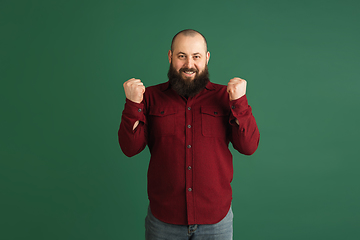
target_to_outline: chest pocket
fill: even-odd
[[[150,109],[148,121],[149,121],[149,130],[151,134],[153,137],[164,136],[170,136],[175,134],[175,119],[177,111],[177,109],[176,108],[162,107],[155,107]]]
[[[202,132],[203,136],[208,137],[226,137],[228,125],[229,115],[230,112],[220,108],[203,106],[201,109]]]

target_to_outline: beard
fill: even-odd
[[[186,97],[186,98],[190,97],[194,97],[197,94],[203,89],[204,89],[207,84],[209,81],[209,76],[208,69],[207,65],[206,65],[204,70],[200,73],[197,69],[193,68],[182,68],[177,71],[176,70],[170,62],[169,72],[168,70],[168,76],[171,88],[180,95]],[[193,80],[190,79],[185,77],[181,77],[181,73],[185,71],[192,71],[196,74]]]

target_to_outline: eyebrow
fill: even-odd
[[[201,55],[201,53],[197,52],[195,53],[191,54],[193,55]],[[181,54],[186,55],[187,55],[187,54],[183,52],[179,52],[178,54],[177,52],[177,55]]]

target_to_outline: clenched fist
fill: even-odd
[[[141,103],[143,99],[143,95],[145,91],[145,87],[141,81],[140,79],[131,78],[123,84],[125,92],[126,98],[136,103]]]
[[[229,93],[229,97],[230,101],[238,99],[246,94],[246,87],[247,83],[244,79],[238,78],[234,78],[230,80],[227,87],[227,92]]]

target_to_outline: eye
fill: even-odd
[[[179,57],[178,58],[180,59],[184,59],[185,57],[185,55],[181,54],[177,56]]]
[[[195,55],[194,58],[195,59],[200,59],[200,56],[199,55]]]

